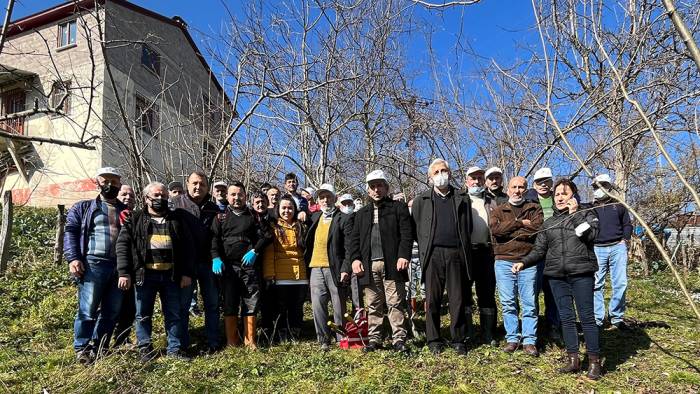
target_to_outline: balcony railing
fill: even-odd
[[[0,120],[0,129],[7,132],[19,135],[24,135],[25,117],[19,117],[11,119],[4,120]]]

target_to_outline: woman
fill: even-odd
[[[302,223],[297,220],[297,208],[294,200],[291,196],[287,195],[279,199],[276,208],[276,217],[272,222],[273,238],[272,242],[265,250],[263,258],[263,276],[269,288],[272,311],[273,326],[279,334],[280,340],[294,339],[300,334],[303,317],[303,304],[305,299],[308,282],[307,268],[304,259],[304,250],[303,245],[305,228]]]
[[[576,198],[577,188],[573,182],[567,179],[560,179],[554,186],[554,215],[545,221],[532,250],[521,262],[514,264],[512,269],[514,273],[535,265],[546,256],[544,275],[548,277],[552,292],[559,312],[568,358],[568,364],[558,371],[565,373],[575,373],[580,370],[579,347],[574,308],[574,301],[582,325],[589,362],[588,378],[597,380],[601,375],[599,332],[595,322],[593,307],[593,293],[594,275],[597,270],[597,262],[593,246],[593,242],[598,231],[597,226],[598,221],[593,211],[588,209],[580,211]]]

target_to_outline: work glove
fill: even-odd
[[[254,249],[251,249],[243,256],[242,261],[242,265],[248,267],[253,265],[257,257],[257,253],[255,253]]]
[[[224,264],[221,258],[217,257],[212,260],[212,269],[213,273],[217,275],[221,275],[223,271],[224,267]]]

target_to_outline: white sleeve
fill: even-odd
[[[575,234],[579,237],[580,237],[587,231],[591,228],[590,224],[587,222],[583,222],[575,228]]]

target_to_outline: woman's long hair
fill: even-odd
[[[281,205],[281,201],[287,201],[291,203],[293,210],[293,221],[292,226],[295,230],[297,234],[297,246],[303,249],[304,228],[301,222],[297,218],[298,214],[298,210],[296,202],[292,196],[288,194],[284,194],[277,202],[275,206],[275,211],[276,217],[271,220],[273,225],[275,236],[279,239],[287,243],[286,233],[277,220],[283,220],[280,213]]]

